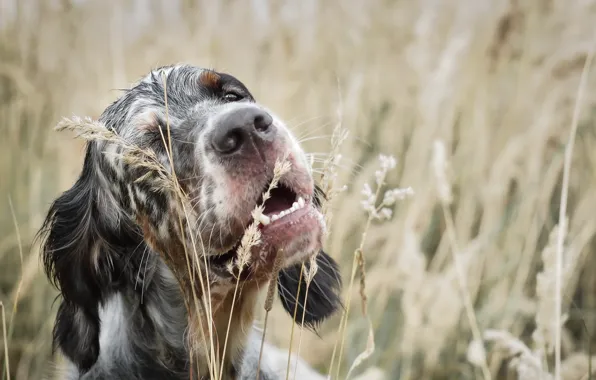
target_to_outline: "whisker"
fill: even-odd
[[[315,116],[302,121],[296,124],[292,124],[290,120],[288,123],[288,128],[293,132],[298,128],[308,123],[327,117],[323,115],[319,115],[321,116]],[[303,130],[307,133],[310,133],[317,130],[318,129],[323,128],[324,125],[330,123],[324,123],[323,126],[319,126],[314,128],[308,129],[310,128],[306,128]]]
[[[298,142],[301,143],[302,143],[315,140],[331,139],[332,135],[319,135],[317,136],[313,136],[299,139]]]

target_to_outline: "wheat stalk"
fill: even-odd
[[[565,153],[562,184],[559,213],[559,225],[563,227],[566,217],[570,175],[574,146],[583,98],[591,65],[594,55],[594,48],[592,47],[584,63],[582,71],[573,114],[568,142],[565,148]],[[562,304],[563,250],[563,246],[565,237],[564,228],[559,228],[557,236],[556,265],[556,281],[555,285],[556,289],[555,298],[555,324],[556,328],[555,333],[555,380],[561,380],[561,324]]]
[[[6,325],[6,320],[5,309],[4,305],[2,301],[0,301],[0,307],[2,318],[3,340],[4,345],[5,361],[5,369],[7,376],[8,380],[10,380],[10,369],[9,360],[8,341],[8,337]]]
[[[256,205],[252,213],[253,220],[249,226],[245,231],[241,240],[237,253],[236,261],[235,265],[238,270],[238,272],[232,300],[232,304],[225,336],[223,352],[224,358],[222,358],[220,373],[220,380],[223,372],[223,368],[230,328],[240,279],[243,269],[249,264],[251,255],[250,254],[252,248],[261,243],[261,234],[259,228],[258,216],[263,213],[265,203],[271,196],[271,191],[277,187],[282,177],[291,170],[291,165],[286,155],[280,159],[277,159],[273,171],[273,177],[267,189],[262,195],[262,204]],[[233,274],[233,265],[229,265],[228,271]]]
[[[75,133],[77,137],[81,138],[88,141],[104,141],[116,144],[124,149],[124,153],[115,155],[131,166],[147,170],[147,173],[136,179],[137,182],[146,181],[152,175],[157,176],[151,178],[151,183],[162,189],[174,190],[177,186],[167,170],[161,163],[153,151],[144,149],[130,143],[122,138],[113,130],[109,129],[101,122],[95,121],[88,117],[82,118],[75,116],[71,118],[63,118],[55,127],[55,131],[63,131],[67,130]]]
[[[282,267],[283,263],[283,257],[284,253],[281,249],[277,254],[274,265],[274,268],[268,285],[266,297],[264,305],[265,314],[264,319],[264,323],[259,354],[259,359],[258,359],[256,380],[259,380],[260,376],[260,371],[267,329],[267,323],[270,310],[271,312],[277,282],[277,278]]]
[[[341,363],[341,359],[343,355],[351,298],[356,273],[359,269],[361,275],[360,282],[361,310],[368,323],[369,327],[366,349],[357,356],[347,373],[347,377],[367,358],[371,356],[375,349],[374,338],[374,331],[372,326],[372,322],[368,314],[368,302],[366,294],[366,274],[365,261],[363,253],[364,247],[371,225],[374,220],[389,220],[392,216],[391,206],[398,200],[404,199],[413,194],[412,188],[398,189],[390,189],[385,192],[382,202],[378,206],[377,204],[380,199],[381,192],[385,184],[386,177],[388,172],[396,167],[396,160],[391,156],[379,155],[380,169],[375,172],[375,177],[376,189],[374,193],[370,186],[366,182],[362,192],[365,198],[362,202],[362,207],[368,214],[366,222],[361,235],[359,246],[354,253],[346,306],[345,310],[340,321],[340,332],[337,338],[342,340],[339,349],[338,363],[336,373],[336,378],[339,378]],[[336,349],[334,346],[333,354],[331,362],[330,373],[332,372]]]
[[[289,378],[291,359],[292,347],[294,332],[295,323],[292,323],[291,327],[289,347],[288,351],[288,355],[285,380],[288,380]],[[304,265],[302,265],[300,270],[300,274],[297,287],[296,300],[294,311],[292,317],[292,321],[296,321],[297,310],[299,303],[300,291],[303,278]],[[303,306],[306,307],[306,305]]]
[[[305,294],[305,299],[303,303],[303,310],[301,318],[299,337],[298,346],[296,356],[300,357],[301,348],[303,332],[304,328],[304,323],[306,312],[306,307],[308,300],[308,296],[311,283],[314,277],[318,270],[318,265],[316,259],[318,252],[309,258],[309,265],[310,263],[308,270],[303,264],[301,270],[305,271],[305,281],[306,285]],[[298,366],[298,360],[294,370],[294,379],[296,379],[297,370]]]
[[[186,245],[187,244],[183,244],[185,252],[186,262],[191,279],[191,289],[196,312],[199,319],[202,313],[199,308],[200,303],[197,296],[195,288],[193,274],[196,272],[192,269],[199,269],[199,281],[203,294],[205,294],[205,282],[207,290],[207,297],[203,297],[202,301],[207,312],[207,318],[211,355],[208,367],[211,378],[217,375],[215,371],[217,370],[213,326],[213,310],[211,300],[211,293],[209,275],[209,271],[206,269],[206,278],[203,282],[203,275],[199,265],[191,267],[191,265]],[[161,126],[159,129],[161,138],[169,160],[172,172],[176,192],[187,221],[190,219],[185,205],[188,199],[180,187],[176,177],[173,155],[168,103],[167,90],[167,81],[166,74],[162,71],[162,77],[164,92],[164,102],[166,113],[166,125],[168,137],[167,144]],[[194,259],[198,264],[199,259],[193,234],[189,233],[193,249]],[[178,215],[179,226],[182,236],[182,242],[186,241],[184,234],[184,228],[181,215]],[[206,343],[206,338],[202,326],[200,332],[204,343]],[[203,254],[203,263],[207,269],[206,255]],[[201,247],[204,253],[206,251],[201,237]]]
[[[465,270],[459,256],[460,251],[455,231],[455,225],[449,205],[452,200],[451,188],[447,179],[446,170],[448,161],[445,147],[442,141],[436,140],[433,147],[433,163],[434,171],[437,182],[437,188],[446,224],[446,231],[452,248],[453,260],[456,271],[459,287],[465,310],[475,340],[481,341],[482,337],[475,314],[473,304],[468,289]],[[487,364],[484,360],[480,366],[485,380],[491,380],[491,375]]]

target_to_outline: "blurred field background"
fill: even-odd
[[[596,41],[596,0],[357,0],[335,1],[303,0],[201,1],[1,0],[0,5],[0,293],[5,328],[0,346],[2,368],[9,357],[11,379],[40,379],[49,369],[55,293],[40,270],[38,246],[31,243],[51,201],[74,182],[82,163],[83,144],[68,134],[51,130],[62,116],[97,116],[123,89],[156,66],[184,62],[232,73],[246,83],[257,98],[289,122],[310,152],[329,152],[332,130],[340,123],[350,134],[341,147],[342,158],[337,182],[349,186],[335,201],[328,251],[341,262],[347,294],[352,296],[346,332],[339,332],[341,314],[321,326],[320,337],[304,331],[300,355],[319,370],[328,371],[337,335],[345,335],[340,379],[367,344],[368,324],[361,311],[358,281],[348,290],[354,250],[358,247],[367,216],[361,205],[363,184],[373,185],[380,153],[396,156],[398,166],[386,176],[389,187],[413,187],[415,195],[397,203],[390,220],[371,224],[364,247],[368,311],[375,333],[375,351],[355,372],[393,379],[483,379],[481,346],[472,343],[475,323],[480,333],[490,329],[511,334],[484,346],[492,379],[547,379],[546,372],[554,373],[552,333],[555,329],[555,247],[565,152],[576,107],[579,113],[567,200],[568,232],[564,242],[562,276],[564,324],[562,330],[562,379],[588,379],[589,357],[596,353],[596,75],[585,76],[583,102],[577,104],[582,72]],[[289,345],[290,320],[276,303],[269,322],[268,339],[282,348]],[[446,147],[446,178],[438,178],[432,158],[436,140]],[[473,305],[476,322],[471,324],[465,301]],[[459,289],[458,267],[465,280],[465,297]],[[521,369],[537,364],[543,367],[532,374]],[[441,197],[441,189],[451,190],[451,199]]]

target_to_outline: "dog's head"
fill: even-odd
[[[269,110],[257,103],[245,85],[231,75],[189,66],[171,66],[154,70],[106,109],[100,118],[101,123],[120,138],[124,143],[107,140],[89,142],[82,173],[76,184],[53,203],[42,231],[48,235],[43,249],[46,268],[59,286],[66,304],[78,313],[92,319],[97,317],[97,304],[109,293],[149,275],[141,269],[144,252],[149,251],[162,257],[181,283],[188,282],[189,266],[207,274],[211,283],[234,283],[238,274],[243,282],[268,280],[276,260],[281,263],[278,285],[284,307],[293,314],[297,301],[299,321],[304,311],[306,325],[313,325],[330,315],[339,305],[339,275],[336,263],[321,250],[325,226],[320,210],[321,193],[315,184],[307,156],[286,125]],[[149,165],[140,165],[125,159],[128,145],[148,152],[176,183],[179,192],[159,185]],[[247,266],[241,270],[233,264],[246,229],[256,218],[259,242],[251,248]],[[319,268],[312,282],[306,300],[304,287],[296,299],[301,268],[315,253]],[[282,175],[266,200],[262,195],[270,187],[276,163],[289,163],[289,170]],[[252,211],[261,203],[263,212],[257,215]]]

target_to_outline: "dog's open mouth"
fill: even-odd
[[[290,188],[282,184],[278,186],[270,191],[270,197],[264,204],[264,209],[262,214],[257,215],[257,220],[259,223],[259,228],[264,229],[271,225],[275,225],[286,222],[296,217],[296,214],[300,214],[299,210],[304,210],[308,204],[303,197],[298,195]],[[262,203],[262,195],[259,201],[259,203]]]
[[[261,236],[259,245],[251,250],[255,253],[253,258],[265,261],[269,261],[269,253],[284,250],[284,256],[290,261],[299,260],[302,256],[306,256],[320,248],[324,227],[324,223],[322,215],[313,204],[310,196],[297,194],[292,188],[282,183],[270,191],[270,197],[263,203],[262,195],[256,204],[263,204],[263,212],[255,216]],[[229,250],[222,254],[210,257],[209,261],[212,265],[221,266],[225,265],[234,259],[240,246],[242,236],[240,236],[237,243]]]

